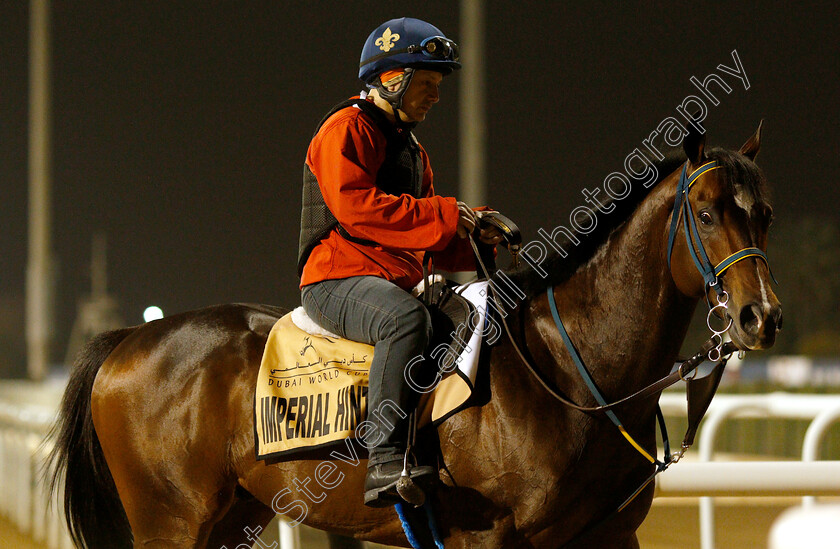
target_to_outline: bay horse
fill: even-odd
[[[254,386],[267,334],[284,310],[268,306],[220,305],[100,335],[87,346],[75,363],[57,420],[51,464],[53,487],[63,479],[66,521],[77,544],[90,547],[238,547],[279,512],[316,528],[391,545],[408,546],[395,510],[366,508],[361,499],[367,460],[349,444],[332,451],[268,464],[255,459],[253,410]],[[551,288],[567,330],[603,395],[615,401],[669,373],[676,360],[696,306],[710,291],[694,264],[680,225],[669,267],[667,246],[669,227],[681,165],[690,174],[710,158],[722,167],[704,174],[688,197],[706,253],[717,262],[745,246],[765,249],[771,213],[766,179],[754,161],[760,145],[760,127],[739,151],[705,148],[705,136],[693,132],[684,138],[681,156],[657,161],[657,183],[646,187],[638,183],[627,198],[603,202],[597,227],[576,245],[545,259],[546,278],[527,264],[506,272],[526,296],[507,316],[512,338],[547,381],[567,398],[581,405],[595,405],[552,321],[546,290]],[[654,470],[602,414],[573,411],[553,398],[523,366],[509,339],[501,339],[484,353],[487,367],[477,385],[474,405],[449,418],[424,437],[439,445],[442,484],[433,498],[438,522],[448,548],[639,547],[635,532],[650,509],[654,488],[650,484],[620,513],[613,512]],[[772,347],[781,322],[781,307],[769,283],[769,266],[753,258],[732,265],[721,280],[729,298],[726,315],[732,322],[729,335],[741,351]],[[655,455],[655,397],[614,409],[639,445]]]

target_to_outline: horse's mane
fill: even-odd
[[[595,229],[587,234],[574,233],[579,242],[577,245],[564,235],[558,236],[556,242],[568,254],[565,258],[543,241],[549,251],[548,257],[540,265],[548,274],[544,279],[531,265],[524,261],[520,261],[520,266],[504,272],[529,298],[541,292],[549,285],[558,285],[571,277],[579,268],[590,260],[614,231],[630,218],[635,210],[648,194],[664,179],[676,170],[686,159],[685,153],[680,149],[675,149],[665,154],[663,160],[648,158],[657,169],[657,177],[654,183],[647,187],[639,183],[633,182],[629,195],[618,200],[607,197],[600,201],[606,211],[612,204],[616,208],[607,214],[600,210],[592,209],[597,221]],[[544,227],[550,233],[552,227]],[[605,193],[600,193],[599,198]]]
[[[530,298],[541,292],[549,285],[557,285],[569,279],[582,265],[586,264],[607,241],[612,233],[626,222],[633,214],[641,203],[657,185],[680,167],[687,159],[681,148],[666,152],[663,159],[649,159],[657,171],[657,179],[649,187],[636,183],[631,186],[630,194],[623,199],[615,200],[610,197],[600,201],[606,211],[613,204],[615,209],[606,214],[599,210],[594,210],[597,222],[595,229],[587,235],[575,233],[579,243],[576,245],[564,235],[558,236],[556,243],[568,254],[565,258],[543,241],[550,253],[540,266],[548,273],[544,279],[528,262],[521,261],[519,267],[506,270],[505,274]],[[726,182],[732,195],[746,191],[752,194],[757,203],[768,203],[767,185],[762,173],[754,163],[739,153],[716,147],[706,150],[707,159],[719,161],[726,174]],[[551,228],[544,227],[549,233]]]

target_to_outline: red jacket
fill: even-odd
[[[417,199],[407,194],[396,196],[385,193],[375,185],[377,173],[385,158],[386,137],[371,119],[356,107],[348,107],[332,115],[322,126],[311,142],[307,154],[306,163],[316,177],[326,204],[342,226],[352,237],[378,242],[376,246],[354,243],[343,238],[335,229],[312,250],[301,276],[300,287],[329,279],[338,279],[363,275],[380,276],[409,291],[422,279],[422,257],[424,251],[434,251],[436,266],[447,271],[471,270],[475,265],[469,241],[456,236],[459,211],[455,198],[435,195],[432,181],[433,177],[426,151],[420,147],[424,168],[421,199]]]

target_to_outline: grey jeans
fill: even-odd
[[[406,365],[414,358],[423,353],[431,337],[431,317],[421,302],[403,289],[384,279],[372,276],[359,276],[336,280],[328,280],[306,286],[302,290],[302,304],[307,314],[322,327],[349,339],[374,345],[374,355],[370,367],[367,409],[369,419],[384,436],[364,438],[380,442],[370,450],[369,466],[402,459],[405,451],[408,431],[407,415],[417,406],[418,394],[409,387],[404,378]],[[393,404],[381,405],[389,399],[399,409],[394,409]]]

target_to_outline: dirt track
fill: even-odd
[[[752,499],[749,505],[744,505],[741,499],[737,505],[723,501],[716,507],[717,533],[717,549],[766,548],[768,532],[773,521],[785,508],[797,504],[798,500],[790,498],[783,500],[778,499],[766,500]],[[697,500],[681,500],[677,502],[657,502],[639,533],[642,549],[700,549]],[[0,518],[0,549],[41,549],[42,546],[21,535],[8,520]],[[311,530],[302,530],[302,544],[305,549],[326,549],[326,543],[322,534]]]
[[[41,545],[35,543],[28,538],[21,535],[7,519],[0,517],[0,549],[41,549]]]
[[[745,500],[740,500],[734,506],[731,501],[719,500],[716,506],[716,549],[757,549],[767,547],[768,533],[773,522],[786,508],[799,504],[800,500],[794,498],[765,500],[752,498],[749,505],[744,505]],[[700,549],[699,522],[699,512],[696,498],[676,501],[656,502],[646,521],[639,530],[640,545],[642,549]]]

